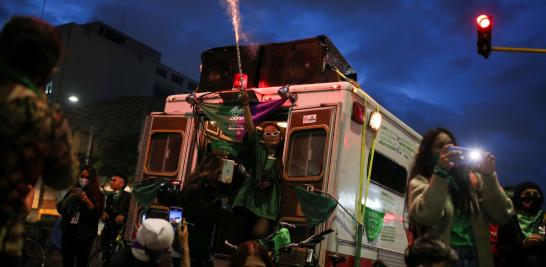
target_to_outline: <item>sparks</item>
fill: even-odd
[[[229,12],[231,16],[231,20],[234,28],[236,42],[238,43],[239,41],[241,29],[240,19],[239,6],[239,0],[227,0],[227,1],[229,5]]]
[[[244,93],[243,82],[243,76],[241,64],[241,60],[239,44],[239,34],[241,30],[240,21],[239,4],[238,6],[239,0],[227,0],[229,4],[229,9],[232,20],[233,27],[234,27],[236,46],[237,57],[238,69],[240,76],[240,88]]]

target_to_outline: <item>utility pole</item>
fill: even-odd
[[[88,142],[88,145],[85,160],[85,165],[89,165],[91,161],[91,159],[90,161],[92,153],[94,138],[95,133],[95,129],[94,125],[91,125],[90,130]]]
[[[41,13],[41,19],[44,19],[44,15],[46,3],[46,0],[43,0],[43,3]]]

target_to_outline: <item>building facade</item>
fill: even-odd
[[[144,119],[150,112],[163,110],[166,96],[194,91],[198,82],[161,63],[161,53],[125,34],[101,22],[94,22],[85,24],[68,23],[58,26],[65,51],[59,68],[46,88],[46,93],[50,101],[61,105],[73,131],[73,151],[80,160],[80,165],[89,164],[95,165],[101,184],[107,183],[109,177],[117,173],[133,176],[136,165],[140,133]],[[56,216],[55,200],[62,196],[62,192],[54,192],[37,185],[33,208],[34,218],[39,219],[46,215]]]
[[[85,24],[68,23],[58,26],[65,50],[65,54],[59,68],[47,89],[50,100],[68,107],[76,101],[69,101],[69,97],[77,97],[78,107],[101,101],[120,97],[135,96],[152,96],[164,98],[169,95],[193,91],[197,85],[196,81],[166,66],[161,63],[161,53],[129,36],[124,34],[101,22],[94,22]]]

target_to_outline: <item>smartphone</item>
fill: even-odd
[[[448,148],[449,153],[450,152],[455,151],[459,151],[459,154],[453,157],[452,159],[455,164],[461,166],[475,166],[481,162],[483,160],[484,156],[484,152],[478,149],[472,148],[462,147],[456,146],[452,146]]]
[[[142,213],[141,221],[143,221],[147,219],[148,218],[156,218],[163,219],[169,221],[170,217],[170,210],[168,207],[156,205],[152,205],[147,211]]]
[[[178,224],[182,222],[183,215],[183,211],[182,208],[178,207],[170,207],[169,210],[169,220],[170,222],[174,222]]]
[[[222,162],[223,162],[222,169],[222,173],[220,179],[221,182],[228,184],[232,183],[233,176],[235,165],[235,161],[228,159],[223,159]]]
[[[72,192],[79,196],[82,194],[83,190],[80,188],[74,188]]]

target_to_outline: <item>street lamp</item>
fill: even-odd
[[[74,95],[70,95],[68,98],[68,100],[72,103],[77,103],[79,101],[78,97]]]

